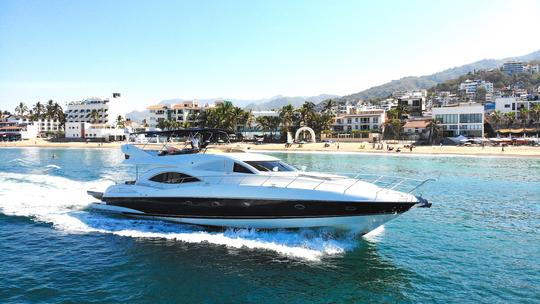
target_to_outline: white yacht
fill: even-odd
[[[396,179],[381,187],[382,177],[371,184],[360,178],[326,173],[310,172],[299,170],[275,157],[257,153],[228,152],[208,149],[184,149],[146,150],[130,143],[121,146],[126,158],[124,163],[138,166],[136,180],[110,186],[104,193],[88,191],[92,195],[102,201],[93,207],[130,216],[158,219],[198,225],[244,228],[268,228],[333,227],[339,229],[351,230],[357,233],[364,234],[407,211],[414,206],[429,207],[427,200],[407,192],[397,191],[398,186],[406,184],[408,179]],[[418,182],[414,189],[424,184],[427,180]],[[144,173],[140,173],[142,167],[147,169]]]

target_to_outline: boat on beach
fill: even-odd
[[[151,218],[190,224],[223,227],[273,229],[284,228],[329,227],[364,234],[393,219],[414,207],[431,207],[430,202],[412,193],[430,180],[415,180],[403,178],[372,176],[368,179],[362,174],[351,175],[301,171],[275,157],[263,154],[235,151],[210,144],[223,142],[227,132],[210,129],[193,129],[161,132],[153,132],[153,136],[167,137],[161,149],[146,149],[134,144],[126,144],[121,147],[125,157],[124,163],[136,166],[137,172],[134,180],[110,186],[104,192],[92,191],[87,192],[102,202],[92,205],[93,208],[141,218]],[[174,137],[185,137],[189,140],[187,146],[182,148],[172,147],[169,140]],[[405,185],[410,185],[409,191],[398,191]],[[139,172],[141,168],[146,168],[145,172]]]

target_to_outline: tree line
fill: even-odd
[[[312,102],[306,101],[301,107],[296,109],[291,105],[286,105],[276,110],[278,116],[261,116],[255,117],[251,112],[235,106],[230,102],[225,102],[214,107],[201,112],[190,114],[187,121],[177,121],[173,119],[164,120],[157,123],[157,127],[165,130],[194,127],[217,128],[226,130],[230,132],[239,133],[245,130],[249,130],[256,129],[264,132],[268,132],[273,136],[279,129],[284,133],[293,131],[303,126],[307,126],[313,129],[317,133],[330,129],[333,121],[334,115],[333,109],[335,105],[335,101],[329,100],[325,102],[322,112],[316,111],[316,105]]]
[[[65,116],[63,108],[56,102],[50,99],[47,103],[43,103],[39,102],[30,107],[22,102],[19,103],[14,110],[14,114],[21,116],[25,116],[29,117],[32,121],[41,120],[51,120],[58,121],[61,126],[65,126]],[[4,110],[4,114],[7,115],[12,114],[9,112]]]

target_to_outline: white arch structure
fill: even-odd
[[[315,133],[312,128],[306,127],[305,126],[298,129],[295,134],[295,141],[297,142],[299,141],[299,137],[302,132],[306,131],[310,133],[311,137],[311,142],[313,143],[317,142],[316,141]]]

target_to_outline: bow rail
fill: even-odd
[[[370,183],[380,187],[379,191],[388,190],[394,190],[408,193],[412,193],[427,183],[436,180],[431,178],[422,180],[410,178],[369,174],[339,173],[315,173],[299,171],[297,175],[267,174],[230,174],[193,176],[201,182],[208,184],[237,184],[251,186],[263,186],[285,188],[307,189],[312,190],[326,190],[340,192],[344,194],[356,185],[362,182]],[[176,183],[159,185],[154,183],[149,183],[145,181],[139,181],[138,184],[151,187],[166,188],[176,185],[193,182],[193,177],[183,177],[174,182]]]

